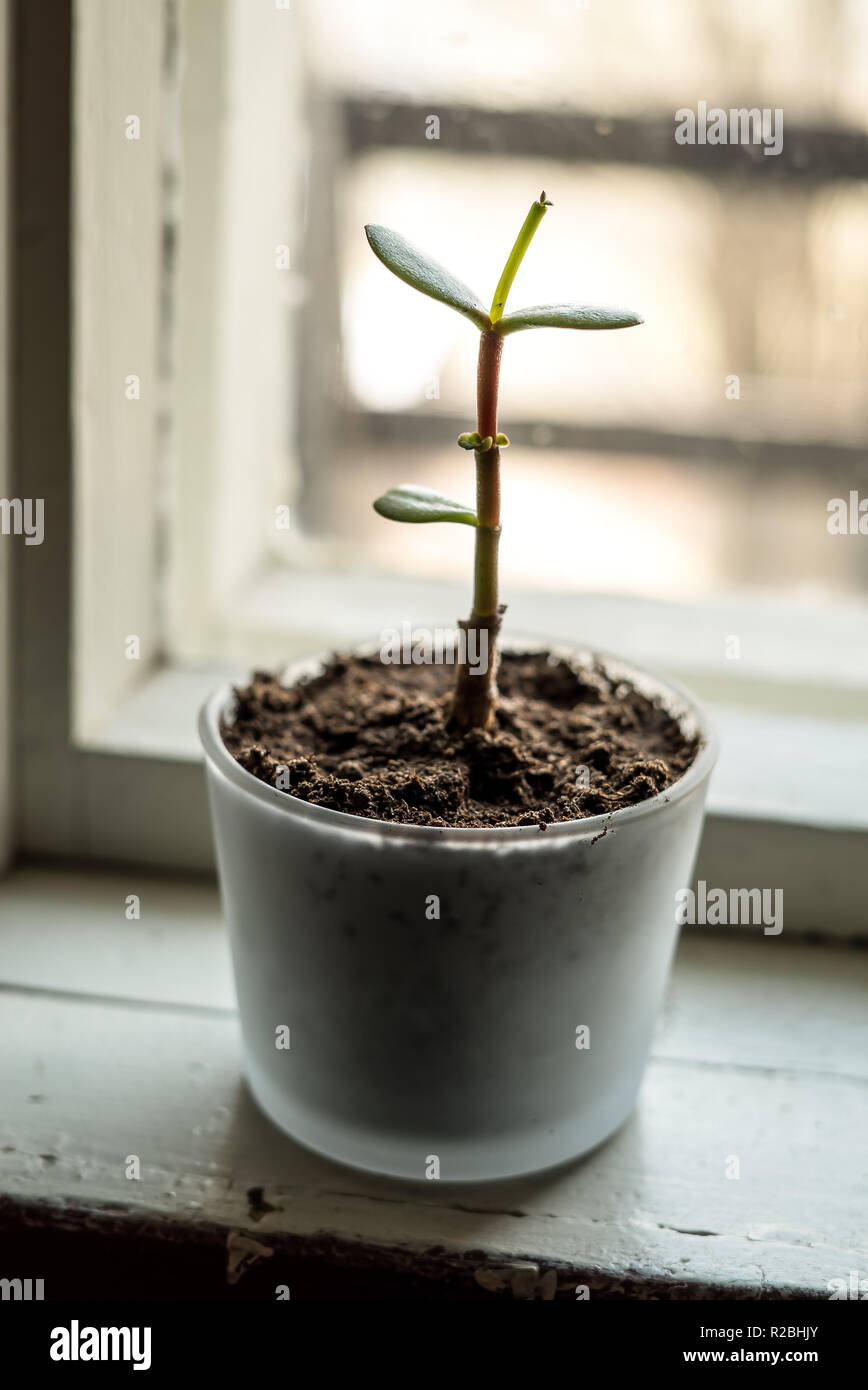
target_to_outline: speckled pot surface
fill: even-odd
[[[347,1164],[403,1178],[463,1181],[510,1177],[562,1163],[600,1144],[628,1117],[635,1103],[676,940],[675,893],[689,884],[717,742],[701,710],[685,691],[608,658],[605,663],[663,701],[703,741],[696,760],[682,779],[653,799],[610,815],[538,828],[444,829],[377,822],[306,804],[254,778],[234,761],[219,736],[220,718],[232,709],[231,689],[218,690],[200,714],[222,898],[229,927],[248,1081],[258,1102],[274,1122],[301,1143]]]

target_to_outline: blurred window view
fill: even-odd
[[[473,425],[476,334],[465,322],[385,275],[360,234],[365,220],[392,225],[449,265],[488,301],[525,207],[542,187],[555,203],[518,277],[511,306],[567,299],[625,304],[645,314],[643,330],[607,334],[537,332],[514,336],[505,346],[501,422],[515,444],[504,465],[504,583],[692,599],[723,587],[864,595],[868,589],[868,551],[855,539],[828,535],[826,501],[864,482],[868,426],[868,193],[865,139],[850,170],[844,131],[865,130],[866,7],[841,0],[649,5],[637,0],[590,6],[541,0],[531,26],[524,3],[448,3],[430,7],[377,3],[312,6],[311,74],[338,109],[343,140],[334,170],[335,265],[311,263],[314,297],[328,279],[340,298],[343,430],[354,443],[323,475],[308,522],[354,536],[377,565],[462,575],[468,558],[445,527],[421,539],[370,515],[369,499],[396,480],[428,481],[456,493],[473,487],[466,460],[454,447],[454,434]],[[784,138],[780,156],[722,160],[730,151],[707,147],[702,165],[674,143],[674,112],[703,100],[714,105],[783,108]],[[439,139],[430,139],[429,115],[439,120]],[[309,227],[314,250],[322,230]]]
[[[531,332],[510,337],[503,358],[500,424],[513,441],[504,465],[503,589],[575,591],[697,602],[711,595],[744,593],[812,605],[868,598],[868,547],[862,537],[828,533],[828,500],[868,492],[868,103],[868,8],[857,0],[537,1],[531,22],[525,0],[440,0],[433,6],[390,0],[323,0],[280,9],[188,0],[178,10],[181,146],[176,234],[175,413],[167,546],[176,651],[219,648],[200,620],[258,573],[326,566],[467,582],[471,539],[452,528],[389,526],[372,512],[371,500],[395,482],[419,482],[472,498],[472,463],[453,441],[474,422],[476,332],[464,319],[396,282],[368,250],[364,222],[393,225],[488,299],[529,204],[544,188],[553,204],[511,291],[510,307],[556,300],[616,303],[644,314],[643,328],[615,333]],[[783,147],[676,144],[676,111],[709,107],[781,110]],[[190,462],[208,411],[216,423],[209,457]],[[274,269],[270,252],[285,242],[285,263]]]

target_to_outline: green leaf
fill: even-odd
[[[374,509],[382,516],[392,520],[412,523],[433,522],[453,522],[477,526],[477,517],[473,508],[448,498],[434,490],[412,484],[404,484],[391,489],[373,503]]]
[[[494,325],[496,333],[505,334],[530,328],[545,327],[579,329],[611,329],[635,326],[645,322],[641,316],[629,310],[604,306],[563,304],[535,306],[505,315]]]
[[[413,246],[401,235],[383,226],[368,224],[365,229],[370,246],[381,262],[398,277],[420,292],[448,305],[464,315],[482,330],[490,327],[489,316],[483,304],[471,290],[443,267]]]

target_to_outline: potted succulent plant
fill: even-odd
[[[462,283],[391,230],[369,225],[367,239],[381,262],[408,284],[465,315],[480,332],[476,427],[457,442],[476,457],[476,505],[466,505],[414,485],[397,486],[374,503],[381,516],[408,523],[453,522],[475,529],[473,609],[446,646],[423,638],[398,660],[392,646],[312,659],[279,677],[256,673],[247,687],[217,691],[200,715],[222,893],[230,932],[249,1085],[269,1117],[301,1143],[344,1162],[404,1178],[491,1179],[542,1169],[581,1155],[611,1134],[633,1110],[677,935],[674,897],[691,873],[716,746],[705,716],[685,691],[613,658],[502,643],[497,561],[500,530],[500,457],[508,442],[497,421],[499,363],[507,336],[530,328],[616,329],[642,322],[630,311],[565,304],[505,313],[507,296],[526,249],[550,205],[543,193],[530,209],[497,286],[490,310]]]

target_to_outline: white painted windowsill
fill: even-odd
[[[513,1278],[511,1267],[529,1261],[542,1275],[555,1269],[558,1297],[571,1297],[574,1282],[589,1282],[593,1296],[655,1284],[671,1297],[828,1295],[827,1283],[868,1267],[868,1245],[858,1236],[863,1164],[852,1138],[868,1098],[868,1053],[864,1001],[868,952],[752,934],[728,937],[697,929],[683,938],[637,1112],[613,1140],[581,1162],[530,1179],[457,1188],[435,1183],[398,1183],[345,1169],[298,1147],[261,1117],[244,1086],[227,947],[214,888],[128,873],[105,876],[21,868],[0,884],[0,990],[3,996],[0,1055],[0,1197],[16,1202],[90,1211],[96,1224],[107,1211],[121,1224],[149,1216],[191,1232],[205,1225],[225,1232],[229,1249],[240,1231],[261,1243],[326,1234],[349,1248],[358,1243],[399,1254],[406,1268],[441,1246],[447,1258],[471,1255],[481,1283]],[[126,921],[123,900],[133,891],[141,897],[141,921]],[[142,1181],[125,1178],[126,1157],[141,1154]],[[251,1210],[249,1191],[259,1188],[273,1211]]]

